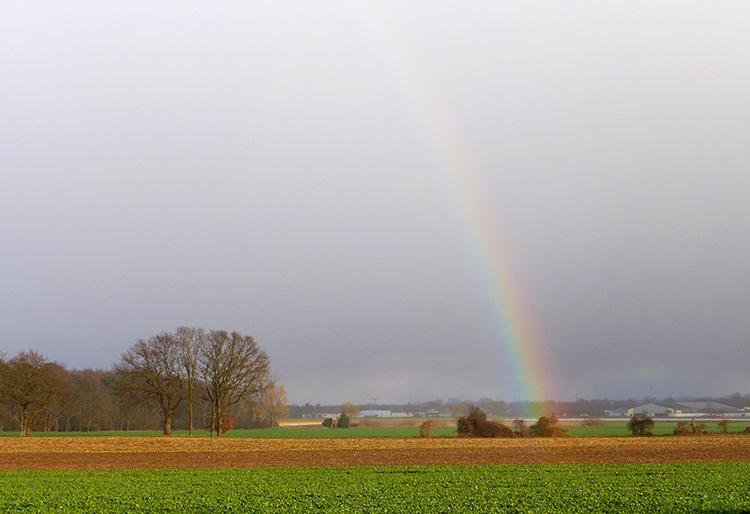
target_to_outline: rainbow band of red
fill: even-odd
[[[358,19],[374,39],[375,51],[385,54],[385,65],[392,71],[396,88],[400,91],[435,159],[436,168],[440,173],[466,229],[467,237],[483,276],[487,299],[491,306],[494,329],[501,355],[507,362],[500,364],[500,368],[511,374],[511,380],[499,380],[511,384],[512,391],[503,391],[504,396],[523,401],[540,401],[555,398],[555,380],[546,357],[544,340],[526,294],[527,284],[517,258],[512,254],[514,248],[502,224],[503,217],[500,205],[490,197],[488,192],[492,190],[475,161],[474,154],[449,106],[418,60],[413,57],[391,26],[386,13],[377,11],[377,3],[360,3]]]

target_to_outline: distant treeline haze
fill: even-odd
[[[395,412],[417,415],[434,415],[458,417],[466,414],[471,406],[478,406],[489,416],[509,419],[520,418],[536,418],[542,415],[547,416],[554,414],[559,418],[588,416],[605,417],[607,411],[630,408],[647,403],[657,402],[657,398],[648,397],[636,399],[618,400],[599,399],[568,401],[538,401],[508,402],[486,398],[474,401],[451,398],[447,400],[437,399],[419,403],[398,404],[370,403],[361,403],[357,405],[360,410],[388,410]],[[336,413],[342,407],[335,405],[308,404],[302,405],[289,405],[289,417],[294,418],[313,415],[317,413]],[[735,393],[729,396],[717,398],[693,398],[698,401],[714,401],[741,409],[750,405],[750,394]],[[662,399],[665,402],[674,402],[679,400],[670,397]]]
[[[288,406],[285,390],[270,373],[268,358],[251,337],[236,333],[181,327],[174,333],[163,333],[146,340],[139,340],[109,369],[69,370],[64,364],[53,362],[33,350],[23,351],[10,359],[0,352],[0,431],[16,431],[27,434],[33,431],[112,431],[161,430],[168,435],[173,430],[203,429],[219,436],[231,428],[257,428],[272,427],[285,417],[297,418],[341,411],[342,405],[309,404]],[[632,407],[658,399],[647,397],[642,399],[523,402],[508,402],[486,398],[473,401],[454,398],[406,404],[354,403],[362,410],[385,410],[417,416],[462,416],[472,406],[478,406],[490,417],[519,418],[556,414],[559,418],[589,416],[605,417],[607,411]],[[727,397],[699,399],[718,402],[738,408],[750,405],[750,395],[735,393]]]

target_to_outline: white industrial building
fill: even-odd
[[[637,415],[653,417],[655,416],[676,417],[707,417],[711,416],[732,417],[744,417],[748,412],[744,409],[740,409],[715,402],[666,402],[664,403],[650,403],[628,409],[627,414],[631,416]]]

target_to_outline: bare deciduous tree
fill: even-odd
[[[126,378],[126,386],[135,397],[156,402],[163,413],[163,419],[164,435],[171,435],[171,423],[173,414],[182,401],[186,398],[188,393],[182,371],[180,357],[180,348],[171,334],[163,333],[146,340],[138,340],[127,352],[122,355],[121,362],[115,365],[117,372]]]
[[[81,431],[85,431],[111,429],[114,416],[114,404],[105,384],[101,380],[102,373],[89,369],[70,373],[70,400],[66,410],[67,412],[66,428]]]
[[[5,399],[18,408],[20,420],[20,431],[22,436],[29,435],[36,415],[56,401],[65,391],[65,383],[61,381],[53,369],[53,364],[47,361],[46,357],[33,350],[19,352],[17,356],[2,364],[2,369],[0,373],[0,391]]]
[[[462,403],[458,403],[460,404],[455,404],[451,405],[450,410],[451,416],[456,420],[462,416],[466,413],[467,409],[466,405]]]
[[[189,435],[193,436],[194,416],[193,410],[195,398],[194,393],[196,376],[198,369],[198,361],[199,353],[206,343],[206,333],[203,328],[187,327],[178,327],[174,336],[179,346],[180,356],[180,363],[187,388],[187,396],[189,404]]]
[[[265,352],[261,350],[252,337],[235,332],[229,333],[225,331],[209,331],[199,354],[199,368],[205,384],[204,396],[211,405],[211,435],[220,436],[222,432],[221,421],[229,407],[244,399],[249,399],[260,393],[267,382],[269,373],[269,361]]]

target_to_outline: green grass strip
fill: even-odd
[[[343,438],[398,437],[417,437],[419,433],[419,428],[411,427],[377,427],[375,428],[326,429],[320,428],[285,428],[263,429],[239,429],[228,432],[220,437],[261,438]],[[33,432],[31,437],[86,437],[107,436],[130,437],[161,437],[163,432],[153,431],[113,431],[111,432]],[[432,430],[431,435],[439,437],[446,437],[457,436],[457,431],[455,427],[437,427]],[[210,437],[210,432],[203,430],[195,430],[194,437]],[[18,432],[0,432],[0,437],[19,437]],[[173,431],[173,436],[188,436],[188,431],[178,430]]]
[[[592,465],[462,466],[435,466],[336,468],[98,471],[0,471],[0,513],[40,513],[211,512],[235,513],[246,512],[370,512],[374,513],[437,512],[579,513],[583,512],[652,513],[733,513],[750,512],[749,463]]]
[[[239,429],[228,432],[223,437],[276,438],[350,438],[373,437],[417,437],[419,432],[419,427],[359,427],[346,429],[300,428],[248,429]],[[597,427],[575,426],[564,426],[563,429],[572,436],[582,437],[601,436],[630,436],[626,421],[608,421],[605,426]],[[32,432],[33,437],[53,437],[68,436],[83,437],[106,436],[159,437],[163,434],[159,431],[115,431],[111,432]],[[677,425],[677,421],[657,421],[653,430],[654,435],[663,435],[672,434]],[[433,428],[431,435],[438,437],[450,437],[458,435],[455,426]],[[750,420],[733,420],[728,428],[731,433],[740,433],[750,425]],[[709,432],[720,433],[720,428],[715,421],[703,422]],[[209,437],[208,430],[195,430],[195,437]],[[0,437],[19,437],[18,432],[7,432],[0,432]],[[188,430],[174,430],[173,436],[188,436]],[[511,419],[504,422],[511,427]]]

